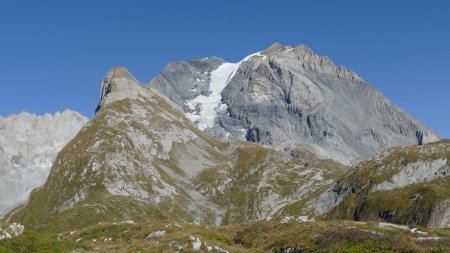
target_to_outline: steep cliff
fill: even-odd
[[[344,67],[335,65],[329,58],[318,55],[304,45],[294,47],[275,44],[265,50],[248,56],[238,63],[229,63],[215,57],[170,63],[162,70],[161,74],[150,81],[149,86],[170,99],[179,106],[192,121],[202,130],[220,139],[245,140],[257,143],[280,150],[287,149],[294,149],[299,146],[305,147],[321,158],[332,159],[345,164],[351,164],[368,158],[386,149],[402,145],[415,145],[440,140],[439,135],[432,130],[413,118],[386,98],[375,88],[367,83],[352,71]]]

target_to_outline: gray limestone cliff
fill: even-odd
[[[304,45],[294,47],[275,44],[265,50],[248,56],[238,63],[228,63],[218,58],[212,57],[169,63],[156,78],[150,81],[149,86],[177,104],[198,127],[213,136],[225,140],[230,139],[251,141],[280,150],[291,151],[302,145],[322,158],[331,159],[347,164],[365,159],[394,146],[421,144],[441,139],[437,133],[409,115],[386,98],[382,93],[359,77],[356,73],[344,67],[335,65],[329,58],[318,55]]]

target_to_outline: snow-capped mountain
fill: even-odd
[[[251,141],[281,150],[286,149],[290,150],[300,146],[307,148],[321,158],[332,159],[342,163],[349,164],[368,158],[386,149],[401,145],[420,144],[441,139],[437,133],[412,117],[386,98],[381,93],[351,70],[341,66],[336,66],[329,58],[318,55],[304,45],[294,47],[281,45],[276,43],[264,51],[249,55],[237,63],[229,63],[214,57],[169,63],[160,74],[150,82],[149,86],[168,97],[181,108],[189,119],[196,123],[198,127],[211,135],[224,140],[230,139]]]
[[[0,216],[13,207],[26,200],[31,190],[43,184],[47,177],[50,169],[55,158],[58,153],[75,135],[88,120],[87,118],[74,111],[66,110],[63,113],[58,112],[53,115],[47,114],[40,116],[24,112],[17,115],[12,115],[5,117],[0,117]]]
[[[126,69],[118,67],[111,69],[103,79],[96,114],[58,154],[45,184],[33,191],[27,202],[5,216],[5,222],[19,222],[28,226],[43,226],[56,231],[80,228],[101,222],[152,221],[160,219],[170,219],[218,225],[286,216],[349,217],[356,212],[355,219],[386,220],[396,213],[403,215],[420,215],[426,219],[411,223],[423,225],[448,226],[449,222],[441,224],[434,222],[441,217],[450,217],[446,179],[450,172],[448,141],[424,144],[440,138],[436,133],[404,112],[350,70],[334,65],[327,57],[320,57],[304,46],[292,47],[275,44],[266,50],[249,56],[237,63],[227,63],[215,57],[169,64],[162,73],[146,86],[138,82]],[[374,158],[349,167],[337,162],[350,163],[384,151]],[[395,201],[395,192],[407,189],[400,193],[403,201]],[[386,152],[389,147],[408,144],[419,146],[393,148]],[[439,209],[434,216],[423,216],[434,209]],[[407,223],[411,221],[400,216],[396,221]],[[424,212],[414,209],[426,206]],[[399,205],[409,206],[404,211]],[[388,197],[379,199],[386,192]]]

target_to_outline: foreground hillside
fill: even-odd
[[[262,221],[215,227],[170,221],[162,221],[142,224],[124,223],[117,224],[107,223],[99,224],[79,230],[69,230],[56,234],[25,230],[24,235],[13,239],[0,241],[0,252],[85,252],[128,252],[132,253],[163,252],[268,252],[276,253],[287,252],[433,252],[447,252],[450,245],[450,231],[441,229],[414,229],[381,223],[367,223],[343,221],[300,222],[293,220],[288,221],[283,220]]]
[[[366,161],[360,163],[353,168],[345,175],[338,179],[320,194],[309,201],[295,204],[286,209],[293,210],[304,204],[313,215],[328,219],[347,219],[380,221],[423,226],[448,228],[450,224],[450,184],[449,180],[450,172],[450,139],[424,145],[394,148]]]

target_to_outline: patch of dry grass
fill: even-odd
[[[296,222],[282,223],[278,220],[251,222],[217,227],[165,220],[149,223],[134,224],[120,223],[103,223],[79,230],[52,234],[32,231],[14,239],[0,242],[0,252],[16,252],[19,247],[23,250],[18,252],[46,252],[35,250],[40,247],[53,247],[54,252],[160,252],[193,252],[191,237],[200,238],[202,246],[199,252],[207,252],[207,246],[217,246],[230,252],[282,252],[287,249],[299,248],[306,252],[446,252],[450,245],[450,231],[443,229],[420,229],[427,232],[427,235],[414,234],[406,230],[391,228],[380,228],[377,223],[359,223],[351,221],[325,221],[300,223]],[[417,236],[438,236],[443,238],[437,241],[417,241]],[[151,232],[165,230],[164,236],[149,239],[146,238]],[[30,233],[34,239],[30,241]]]

